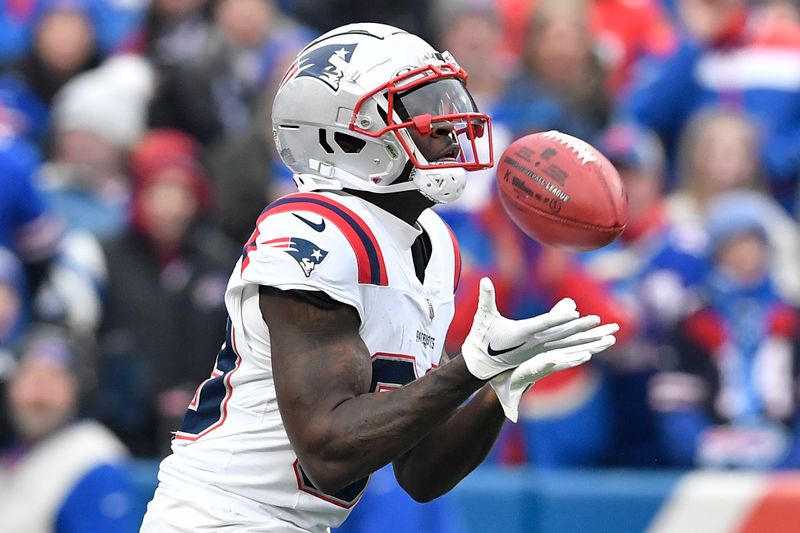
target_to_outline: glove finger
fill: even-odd
[[[571,354],[585,351],[589,351],[593,354],[603,351],[615,344],[617,338],[611,334],[600,339],[564,347],[544,353],[564,353]]]
[[[616,343],[616,337],[612,334],[590,344],[585,346],[586,350],[594,354],[601,352],[612,346]]]
[[[548,367],[549,371],[546,373],[548,375],[554,372],[564,370],[578,366],[590,360],[593,354],[590,350],[570,351],[559,351],[548,352],[552,354],[552,360]],[[540,379],[545,376],[541,376],[537,379]]]
[[[551,308],[550,313],[558,314],[562,314],[571,312],[576,311],[577,307],[575,301],[570,298],[564,298],[558,302]]]
[[[583,344],[595,341],[607,336],[612,335],[618,331],[620,327],[615,323],[610,324],[606,324],[562,338],[546,342],[545,349],[554,349],[561,348]]]
[[[551,360],[548,360],[541,357],[534,357],[518,366],[511,374],[510,379],[512,388],[520,388],[532,383],[551,373],[556,363]]]
[[[567,366],[563,366],[557,369],[562,370],[579,366],[589,361],[592,357],[593,353],[590,351],[584,351],[575,353],[572,358],[562,361],[562,364]]]
[[[530,337],[550,329],[573,321],[579,318],[578,311],[569,311],[557,314],[550,312],[534,317],[517,321],[517,326],[522,337]]]
[[[588,361],[592,355],[591,351],[586,350],[577,352],[569,352],[555,351],[542,354],[527,361],[515,369],[511,375],[511,388],[518,388],[535,382],[555,372],[578,366]]]
[[[585,336],[587,338],[601,338],[608,335],[612,335],[619,331],[620,327],[617,323],[609,323],[600,325],[577,335]]]
[[[600,323],[600,318],[595,315],[589,315],[584,317],[578,318],[564,324],[541,331],[535,334],[536,341],[547,343],[553,341],[564,339],[579,333],[584,332],[596,326]]]
[[[496,305],[495,289],[490,278],[484,276],[480,281],[480,286],[478,308],[478,312],[483,311],[483,312],[496,315],[499,314]]]

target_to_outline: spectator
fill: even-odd
[[[97,46],[104,58],[126,51],[125,46],[132,38],[143,19],[149,2],[145,0],[91,0],[90,4],[95,22],[95,26]]]
[[[450,226],[458,239],[462,261],[461,280],[456,295],[456,309],[446,341],[446,349],[454,353],[459,350],[472,324],[472,317],[477,308],[479,280],[485,275],[494,279],[499,305],[507,311],[511,306],[513,281],[521,275],[522,263],[522,247],[520,235],[503,213],[494,187],[495,169],[487,169],[470,173],[469,186],[458,200],[450,204],[440,204],[434,208]],[[499,24],[492,6],[481,0],[447,0],[436,6],[437,20],[442,21],[437,29],[441,49],[451,52],[459,60],[459,65],[469,72],[469,88],[479,110],[493,116],[505,87],[507,69],[503,69],[505,61],[499,46],[501,38]],[[508,129],[500,120],[491,123],[495,160],[511,141]],[[488,144],[477,147],[483,151],[481,158],[488,161]]]
[[[651,381],[650,402],[658,414],[657,422],[666,458],[674,466],[693,466],[771,468],[798,465],[797,412],[796,400],[798,313],[783,301],[773,287],[770,275],[770,249],[768,231],[771,205],[763,195],[749,191],[734,191],[720,196],[710,204],[707,226],[711,244],[709,252],[713,266],[704,286],[705,305],[682,322],[673,336],[673,350],[664,357],[662,371]]]
[[[229,272],[227,267],[228,251],[212,227],[199,227],[200,218],[210,204],[210,186],[196,159],[198,147],[189,137],[176,131],[155,130],[148,133],[132,152],[131,167],[134,178],[133,225],[127,232],[103,244],[108,277],[105,288],[106,305],[101,333],[102,351],[97,409],[100,418],[119,434],[137,455],[150,456],[166,452],[168,432],[176,428],[197,385],[206,378],[213,355],[224,339],[224,331],[219,328],[225,317],[223,298]]]
[[[706,240],[694,233],[694,226],[687,228],[683,217],[670,215],[665,191],[666,157],[658,137],[652,132],[631,124],[617,124],[604,132],[597,145],[615,166],[625,186],[629,208],[626,230],[617,241],[601,249],[581,254],[581,262],[592,276],[610,287],[615,298],[628,317],[626,338],[659,342],[666,330],[670,330],[691,305],[692,289],[705,277],[706,265],[703,257]],[[633,349],[628,362],[650,368],[653,362],[651,351],[639,346]],[[615,357],[621,363],[619,349]]]
[[[624,92],[631,80],[633,71],[638,62],[662,59],[674,51],[676,44],[676,35],[668,15],[659,0],[642,0],[633,2],[629,0],[592,0],[591,5],[592,25],[597,42],[599,55],[608,72],[608,87],[612,95],[618,96]]]
[[[619,124],[607,130],[597,144],[616,166],[628,192],[629,206],[628,228],[619,240],[599,250],[577,255],[546,247],[538,249],[525,264],[531,265],[530,278],[524,285],[533,288],[528,295],[528,305],[542,296],[556,300],[566,294],[573,294],[581,311],[609,317],[622,325],[620,341],[608,355],[589,364],[562,373],[557,380],[543,380],[524,397],[521,409],[525,453],[532,462],[541,466],[594,465],[602,462],[630,466],[650,465],[656,445],[651,413],[646,405],[647,383],[654,370],[662,331],[677,320],[689,300],[688,287],[702,279],[705,272],[701,245],[691,249],[667,220],[663,188],[664,152],[655,134],[629,124]]]
[[[252,221],[270,200],[297,190],[291,173],[277,155],[271,131],[264,127],[264,116],[269,121],[271,105],[278,82],[303,45],[311,37],[307,30],[280,13],[272,0],[238,1],[232,0],[216,11],[218,28],[215,42],[210,43],[209,52],[223,66],[214,71],[201,72],[207,65],[194,72],[176,72],[175,82],[197,75],[204,80],[201,84],[212,84],[217,87],[214,98],[209,94],[197,93],[191,98],[201,106],[214,106],[220,119],[213,128],[215,141],[209,149],[209,165],[215,186],[216,219],[228,237],[238,243],[244,242],[252,231]],[[254,9],[258,12],[266,8],[269,20],[259,33],[251,21],[251,29],[247,31],[248,25],[236,21],[240,17],[247,17],[247,10]],[[259,69],[248,73],[243,68],[230,70],[224,57],[226,53],[243,65],[249,61],[251,67]],[[175,115],[177,126],[200,135],[197,139],[204,140],[203,134],[181,121],[179,116]],[[247,45],[259,35],[262,42],[256,45]],[[227,42],[226,49],[220,48],[220,35]],[[249,80],[237,81],[236,76],[249,75]],[[262,17],[255,17],[253,21],[263,23]],[[204,104],[199,98],[212,98]],[[173,89],[183,91],[176,84]],[[233,115],[225,115],[228,109]]]
[[[763,15],[760,7],[748,7],[746,0],[680,0],[678,6],[685,35],[675,52],[658,69],[645,69],[627,99],[623,110],[660,135],[669,153],[676,150],[679,136],[684,126],[699,108],[720,105],[741,111],[755,121],[760,132],[758,153],[763,162],[771,192],[785,209],[790,211],[793,207],[800,157],[800,108],[796,104],[800,94],[800,24]]]
[[[126,458],[125,448],[108,430],[93,420],[78,418],[81,389],[80,369],[86,369],[86,364],[62,332],[47,330],[37,330],[27,337],[22,348],[20,364],[8,387],[8,404],[13,436],[4,448],[0,457],[0,488],[4,496],[0,504],[0,514],[3,518],[3,531],[10,533],[48,532],[59,533],[82,533],[90,531],[112,531],[122,533],[135,531],[138,525],[134,510],[133,489],[123,463]]]
[[[661,0],[592,0],[586,2],[589,10],[591,29],[595,37],[598,56],[608,72],[607,81],[609,90],[616,96],[627,86],[636,63],[641,59],[653,57],[659,58],[672,52],[675,45],[674,29]],[[501,16],[504,39],[504,48],[514,56],[519,56],[524,48],[524,44],[531,29],[530,15],[537,0],[497,0],[496,4]]]
[[[36,291],[46,275],[49,264],[56,251],[62,231],[62,227],[49,210],[42,195],[33,183],[33,176],[40,163],[40,155],[34,146],[26,140],[16,136],[12,125],[3,121],[4,109],[0,103],[0,248],[6,248],[12,251],[24,264],[28,285],[31,291]]]
[[[21,300],[22,318],[12,332],[11,339],[5,337],[0,325],[0,346],[13,340],[24,330],[23,326],[29,314],[41,320],[60,323],[83,332],[93,331],[99,321],[99,295],[96,288],[99,275],[96,258],[96,243],[88,236],[64,234],[62,224],[46,205],[42,193],[32,185],[32,176],[37,170],[39,163],[38,151],[27,141],[13,136],[12,126],[2,123],[2,109],[0,109],[0,255],[5,256],[13,254],[12,258],[0,260],[4,265],[21,260],[24,270],[22,281],[16,281],[16,276],[5,276],[5,280],[14,279],[14,291]],[[0,268],[7,273],[16,269]]]
[[[308,31],[280,13],[273,0],[222,0],[215,5],[214,16],[215,28],[199,63],[182,65],[175,69],[164,73],[150,110],[150,126],[176,128],[189,134],[207,147],[225,136],[234,136],[244,134],[251,124],[255,109],[264,91],[275,86],[296,54],[309,39]]]
[[[214,209],[214,220],[230,241],[240,244],[245,243],[253,230],[253,222],[269,202],[279,197],[297,191],[290,171],[277,156],[271,130],[255,119],[245,134],[225,138],[208,151],[208,167],[213,180],[215,204]],[[263,91],[264,97],[257,107],[253,116],[260,117],[268,116],[267,104],[272,98],[267,91]]]
[[[595,51],[586,4],[579,0],[539,0],[534,9],[519,75],[512,80],[502,100],[505,104],[495,118],[507,123],[516,137],[538,131],[555,129],[590,141],[607,123],[610,102],[606,89],[605,72]]]
[[[124,46],[125,51],[143,54],[160,70],[167,70],[185,65],[196,65],[200,63],[207,48],[212,29],[211,4],[206,0],[156,0],[150,4],[141,28]]]
[[[705,206],[718,194],[738,188],[765,190],[766,186],[761,178],[757,130],[757,125],[736,111],[721,109],[708,109],[700,112],[690,121],[682,135],[678,155],[679,188],[669,197],[667,211],[669,219],[683,228],[682,239],[704,240]],[[768,236],[776,257],[771,264],[772,274],[778,290],[783,297],[794,304],[800,303],[800,264],[796,261],[800,254],[800,232],[795,222],[773,201],[767,201],[772,204],[767,222],[769,227]]]
[[[441,6],[439,20],[444,21],[439,28],[440,49],[449,51],[458,59],[459,63],[469,74],[469,89],[479,110],[494,117],[503,104],[502,98],[509,77],[508,58],[503,55],[500,46],[501,39],[499,23],[494,9],[481,0],[449,0]],[[491,200],[495,173],[493,168],[471,174],[469,187],[456,203],[438,207],[440,214],[446,211],[445,220],[454,227],[460,225],[461,221],[455,220],[459,212],[477,212],[487,207]],[[493,120],[492,129],[495,161],[512,140],[508,125],[501,120]],[[468,237],[465,232],[456,230],[459,239]],[[482,145],[484,149],[488,152],[488,146]],[[488,153],[480,156],[488,158]]]
[[[397,2],[393,0],[373,0],[369,2],[365,2],[358,0],[329,0],[323,3],[312,0],[292,0],[282,3],[290,5],[290,12],[300,20],[320,33],[324,33],[339,26],[354,22],[376,22],[395,26],[414,34],[418,35],[427,41],[435,41],[435,35],[430,35],[429,28],[430,2],[423,0],[407,0],[403,2]]]
[[[40,146],[45,146],[49,109],[56,94],[73,76],[99,65],[99,57],[96,50],[94,24],[89,11],[89,5],[83,0],[46,0],[39,8],[33,32],[33,42],[31,50],[23,57],[10,74],[0,77],[0,89],[11,94],[9,98],[22,106],[20,110],[26,117],[31,128],[30,135]]]
[[[54,143],[53,157],[42,169],[40,179],[55,212],[65,219],[69,229],[87,231],[100,238],[118,234],[126,224],[126,210],[130,186],[124,163],[128,150],[143,133],[146,107],[153,75],[144,60],[132,57],[117,57],[106,62],[102,67],[78,76],[63,88],[57,97],[53,111]]]
[[[101,288],[105,274],[101,248],[96,238],[86,231],[70,231],[63,236],[58,250],[51,263],[46,278],[37,292],[32,296],[33,314],[36,320],[63,326],[73,334],[81,336],[90,336],[96,333],[101,321],[103,294]]]
[[[666,198],[664,193],[665,155],[656,134],[629,124],[618,124],[605,131],[597,145],[618,170],[627,192],[629,210],[626,230],[617,241],[601,249],[581,254],[580,262],[590,278],[582,280],[584,299],[593,281],[606,289],[606,305],[613,305],[624,318],[626,333],[608,356],[602,359],[610,392],[612,427],[612,443],[607,461],[612,464],[631,466],[651,465],[656,451],[656,441],[651,412],[646,402],[648,382],[656,368],[657,355],[666,335],[691,307],[694,298],[692,289],[704,278],[706,266],[702,256],[704,242],[683,238],[684,231],[666,216]],[[588,303],[579,301],[583,309]]]

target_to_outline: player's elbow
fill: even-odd
[[[432,501],[438,497],[438,495],[431,491],[413,491],[411,492],[407,492],[414,501],[418,503],[428,503]]]
[[[419,503],[427,503],[442,495],[441,489],[437,487],[435,482],[418,475],[415,475],[396,465],[395,468],[395,477],[399,485],[412,499]]]
[[[437,489],[431,485],[427,485],[422,483],[414,483],[402,482],[398,481],[401,487],[413,500],[419,503],[429,503],[441,495]]]
[[[355,481],[351,473],[339,465],[322,461],[312,461],[307,464],[303,462],[303,471],[318,490],[326,494],[334,494],[342,490]]]
[[[304,472],[317,489],[327,494],[333,494],[370,475],[375,469],[367,450],[349,435],[341,432],[328,430],[325,425],[320,423],[311,425],[313,429],[305,433],[303,439],[295,439],[294,447]]]

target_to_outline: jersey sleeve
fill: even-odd
[[[364,307],[359,285],[360,267],[358,254],[342,230],[332,220],[313,212],[298,210],[274,214],[260,218],[256,229],[245,247],[243,258],[240,264],[242,280],[247,283],[269,286],[284,290],[304,290],[321,291],[336,300],[356,308],[363,321]]]

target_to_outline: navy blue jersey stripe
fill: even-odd
[[[308,196],[296,197],[288,196],[275,201],[265,210],[265,214],[276,207],[287,204],[296,204],[311,203],[329,210],[341,217],[352,229],[361,241],[366,252],[370,268],[370,283],[376,285],[381,285],[381,268],[378,251],[375,244],[366,232],[362,226],[363,221],[357,221],[333,202],[327,201],[322,197],[316,198],[312,198]]]

